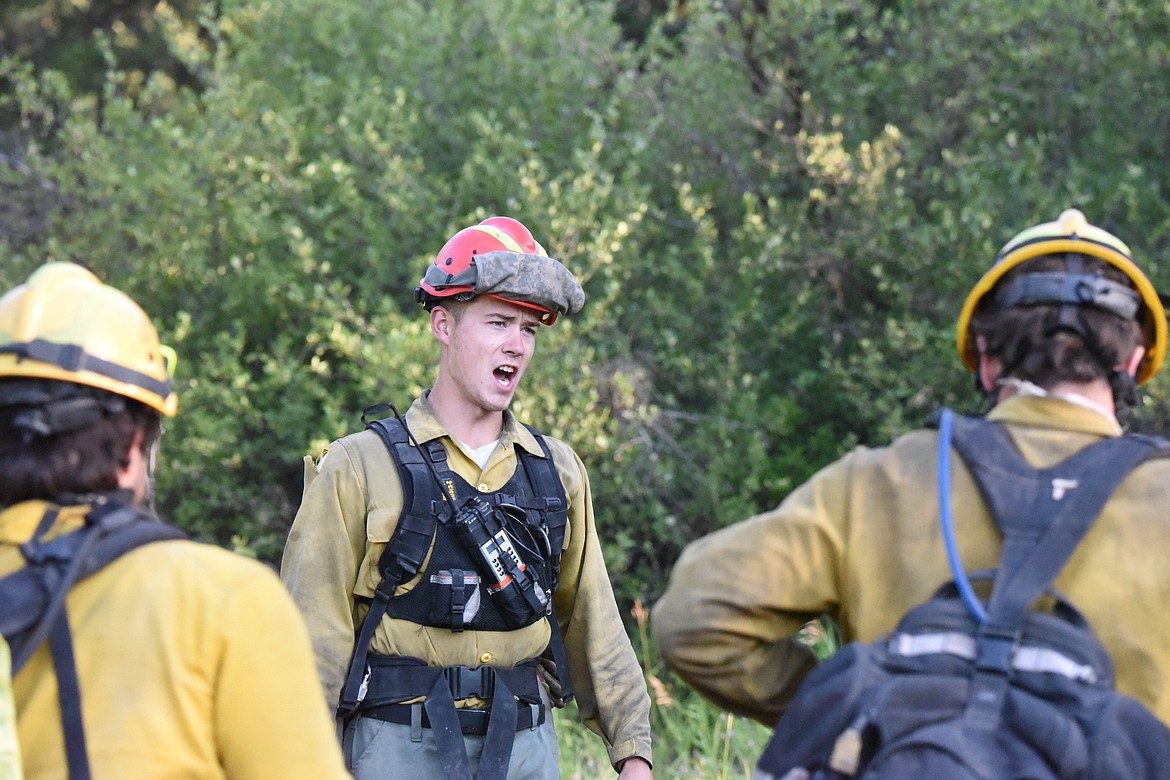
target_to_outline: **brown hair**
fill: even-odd
[[[449,296],[441,299],[435,302],[432,308],[439,307],[443,308],[448,311],[454,321],[458,322],[467,310],[469,305],[477,296],[467,293],[464,293],[453,296]]]
[[[1087,339],[1067,328],[1059,326],[1062,306],[1058,304],[1031,304],[1000,308],[995,305],[995,292],[1024,274],[1067,270],[1069,255],[1046,255],[1025,262],[1008,272],[984,298],[971,320],[971,339],[984,338],[986,353],[1002,362],[1004,376],[1016,377],[1046,388],[1065,382],[1086,383],[1110,376],[1143,341],[1140,322],[1125,319],[1113,313],[1087,306],[1076,307],[1080,325],[1087,333]],[[1085,273],[1100,273],[1106,278],[1132,287],[1132,283],[1121,270],[1095,257],[1076,255]]]
[[[128,467],[130,450],[135,434],[141,431],[143,435],[141,449],[144,454],[149,452],[161,434],[161,418],[157,412],[138,402],[101,390],[73,385],[81,395],[94,398],[104,409],[93,422],[77,430],[29,436],[27,427],[18,424],[19,415],[28,412],[28,406],[0,406],[0,508],[27,500],[55,500],[63,494],[81,494],[107,492],[118,488],[117,471]],[[67,384],[54,380],[31,380],[49,387]],[[22,380],[27,388],[30,380]],[[58,399],[60,392],[52,392]]]

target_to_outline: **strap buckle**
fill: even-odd
[[[976,670],[1004,675],[1010,675],[1012,671],[1012,661],[1020,642],[1021,632],[1010,627],[984,623],[980,628],[977,639],[977,656],[975,662]]]
[[[453,697],[456,701],[473,697],[488,701],[493,698],[495,686],[495,668],[486,665],[477,667],[455,666],[444,668],[443,672]]]

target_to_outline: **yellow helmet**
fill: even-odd
[[[160,343],[158,334],[145,312],[129,296],[101,282],[93,273],[73,263],[55,262],[41,266],[24,283],[0,297],[0,378],[18,377],[60,380],[95,387],[141,402],[167,416],[175,415],[177,402],[170,375],[174,365],[174,352]]]
[[[1095,257],[1121,270],[1137,290],[1143,304],[1139,316],[1145,340],[1146,353],[1136,375],[1136,384],[1142,384],[1156,374],[1165,359],[1167,348],[1167,323],[1165,310],[1161,298],[1148,278],[1134,262],[1130,248],[1114,235],[1088,223],[1083,213],[1076,209],[1068,209],[1062,213],[1057,221],[1040,224],[1019,233],[1000,250],[995,262],[969,293],[960,313],[957,326],[957,348],[964,365],[973,372],[978,366],[974,344],[970,340],[970,322],[981,301],[1007,272],[1026,261],[1044,255],[1072,253]]]

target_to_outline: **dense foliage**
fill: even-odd
[[[448,234],[493,213],[516,215],[583,280],[590,300],[583,315],[547,330],[515,407],[520,416],[575,445],[588,465],[610,569],[651,685],[661,775],[724,777],[751,766],[762,733],[691,698],[662,670],[648,642],[645,613],[686,541],[765,508],[851,445],[881,445],[944,402],[968,409],[979,403],[954,353],[952,329],[961,300],[1007,237],[1072,205],[1128,241],[1159,288],[1170,288],[1170,9],[1148,0],[868,0],[169,0],[14,0],[0,7],[0,288],[10,288],[46,259],[74,259],[139,298],[179,354],[180,415],[168,423],[159,489],[160,511],[202,538],[277,561],[300,495],[303,457],[358,427],[362,408],[389,399],[403,406],[432,380],[435,349],[411,290]],[[607,761],[597,740],[563,728],[565,776],[600,776]],[[1164,380],[1153,382],[1133,427],[1170,433]]]
[[[1161,287],[1170,243],[1170,13],[1156,2],[1118,1],[857,0],[652,3],[551,0],[223,0],[138,8],[167,42],[168,66],[146,71],[112,33],[90,41],[109,73],[91,85],[65,57],[47,61],[11,46],[1,69],[0,286],[9,288],[45,259],[75,259],[141,300],[179,354],[180,415],[169,424],[159,491],[162,511],[201,537],[276,560],[300,495],[303,457],[358,426],[362,407],[390,398],[403,406],[431,381],[435,351],[411,292],[423,268],[450,232],[494,213],[517,215],[583,280],[590,300],[583,316],[548,329],[515,407],[520,416],[575,445],[589,466],[610,567],[622,600],[653,599],[683,543],[768,506],[849,446],[882,444],[941,403],[976,404],[953,350],[952,327],[964,294],[1010,235],[1073,204],[1126,239]],[[1168,428],[1159,381],[1137,420],[1146,431]]]

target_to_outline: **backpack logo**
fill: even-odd
[[[1079,487],[1079,481],[1075,479],[1053,478],[1051,482],[1052,490],[1052,501],[1058,501],[1062,500],[1067,492]]]

